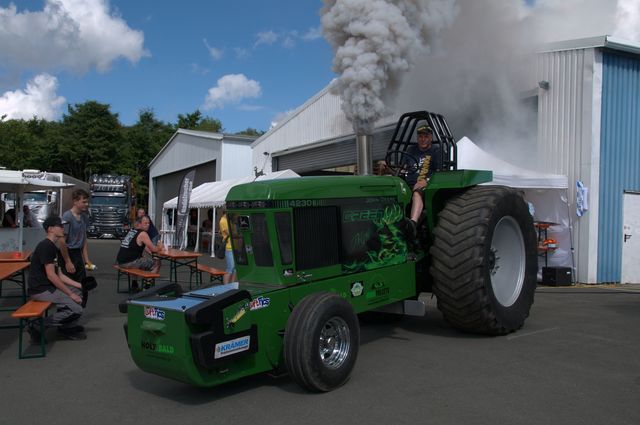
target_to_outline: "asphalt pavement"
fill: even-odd
[[[91,295],[86,313],[87,340],[81,341],[56,341],[53,333],[44,359],[17,360],[18,329],[0,329],[0,423],[14,424],[308,424],[640,424],[640,286],[539,287],[531,313],[522,330],[504,337],[486,337],[463,334],[449,327],[435,307],[435,300],[430,298],[426,318],[407,318],[390,324],[362,324],[360,353],[350,380],[342,387],[327,394],[310,394],[300,389],[289,377],[254,376],[215,388],[201,389],[140,371],[130,359],[122,326],[126,318],[116,308],[125,295],[115,293],[116,273],[111,267],[119,244],[112,240],[90,240],[90,256],[99,268],[93,273],[100,285]],[[204,263],[221,267],[219,259],[203,258]],[[10,323],[5,312],[0,323]]]

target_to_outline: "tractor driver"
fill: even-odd
[[[412,198],[412,202],[410,218],[415,229],[424,208],[424,191],[428,184],[433,171],[439,169],[441,160],[436,148],[432,146],[433,132],[431,128],[427,125],[421,125],[417,130],[417,145],[410,145],[406,152],[418,161],[417,166],[413,164],[413,160],[407,158],[407,163],[408,171],[406,175],[406,182],[413,189]]]

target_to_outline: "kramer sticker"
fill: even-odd
[[[165,318],[165,312],[162,310],[158,308],[154,307],[144,307],[144,317],[146,318],[158,320],[162,320],[162,322]]]
[[[364,286],[362,282],[361,281],[357,281],[353,283],[352,282],[350,291],[352,296],[353,297],[358,297],[362,295],[364,290]]]
[[[219,343],[215,345],[215,349],[214,358],[216,359],[220,358],[241,352],[246,351],[250,348],[250,335],[246,336],[227,341]]]
[[[257,298],[252,300],[249,304],[249,309],[253,311],[254,310],[256,310],[268,307],[270,304],[270,298],[260,296]]]

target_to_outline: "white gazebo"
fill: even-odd
[[[300,175],[290,170],[283,170],[277,172],[269,173],[257,177],[253,176],[249,176],[237,179],[210,182],[199,185],[192,190],[189,202],[189,209],[197,209],[198,213],[198,224],[195,229],[196,235],[195,248],[199,247],[200,239],[201,210],[206,209],[213,208],[213,215],[212,222],[216,224],[216,209],[224,205],[226,197],[230,189],[236,185],[258,181],[289,178],[296,178]],[[166,212],[177,208],[178,196],[163,203],[163,209],[161,233],[164,237],[163,243],[171,244],[172,237],[175,232],[175,220],[169,225]],[[208,232],[204,232],[203,236],[213,236]],[[207,249],[212,252],[211,243]]]

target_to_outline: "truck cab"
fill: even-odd
[[[90,181],[90,191],[89,212],[90,222],[87,233],[89,237],[98,238],[108,237],[119,238],[124,237],[131,227],[131,215],[132,207],[135,203],[135,195],[130,176],[104,175],[92,175]]]

